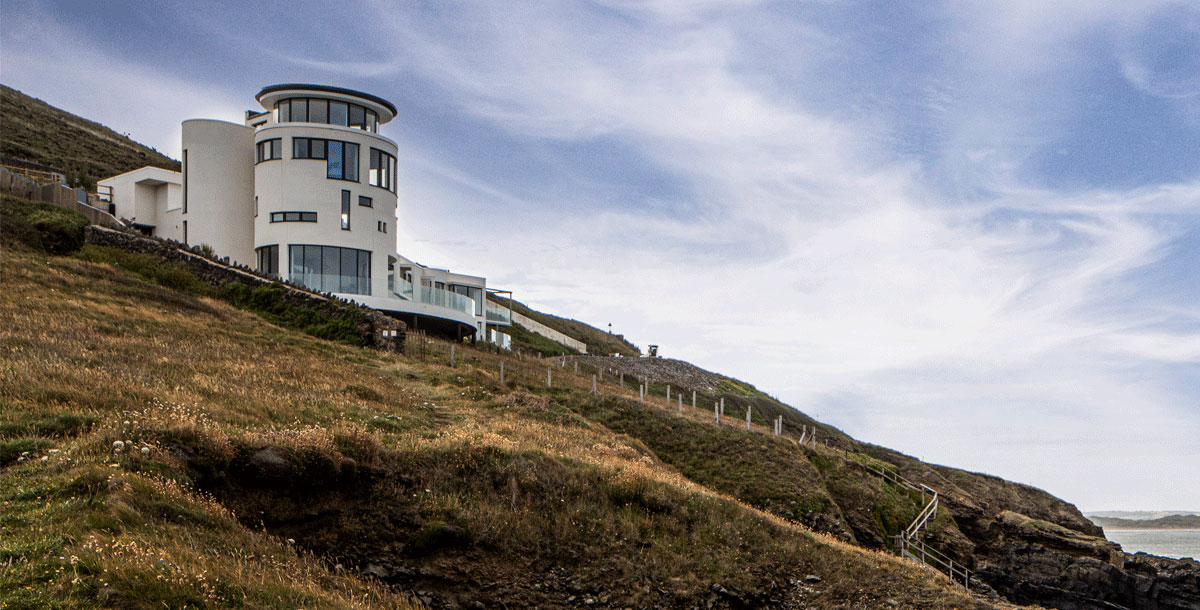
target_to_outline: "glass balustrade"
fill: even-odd
[[[486,322],[507,324],[511,324],[511,313],[509,309],[493,303],[489,301],[487,304],[486,315]]]
[[[460,311],[469,315],[474,315],[475,307],[475,303],[474,299],[442,289],[428,286],[421,286],[419,300],[424,303]]]
[[[370,279],[365,277],[335,274],[317,273],[293,273],[290,278],[291,281],[299,283],[311,290],[331,293],[354,294],[371,295]]]
[[[456,310],[473,316],[476,307],[475,300],[465,296],[439,288],[427,286],[414,287],[412,283],[402,278],[393,278],[391,283],[393,295],[406,300],[413,300],[440,307]]]
[[[390,276],[391,280],[389,287],[390,291],[395,295],[406,300],[413,300],[414,294],[412,283],[403,278],[395,278],[394,276]]]

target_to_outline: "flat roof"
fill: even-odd
[[[380,97],[367,93],[346,88],[324,85],[296,83],[285,83],[264,87],[256,96],[256,101],[260,101],[266,95],[274,92],[288,90],[306,90],[341,94],[352,96],[371,101],[382,106],[390,111],[393,115],[397,115],[397,109],[392,103]]]

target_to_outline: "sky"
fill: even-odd
[[[537,309],[612,328],[642,347],[747,381],[852,436],[924,459],[1036,485],[1087,510],[1200,509],[1200,10],[1194,2],[1105,0],[908,2],[633,0],[486,2],[60,2],[36,0],[6,4],[0,48],[0,82],[179,157],[181,120],[202,117],[240,122],[262,86],[306,81],[367,91],[394,102],[400,114],[380,131],[399,144],[398,252],[426,264],[478,275]]]

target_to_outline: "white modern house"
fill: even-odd
[[[147,234],[212,249],[216,255],[319,292],[329,293],[395,315],[416,329],[506,344],[508,337],[492,328],[511,326],[511,311],[488,303],[486,294],[504,292],[489,289],[484,278],[423,266],[397,253],[396,143],[380,134],[378,129],[396,116],[396,106],[374,95],[338,87],[307,84],[282,84],[265,87],[255,96],[263,111],[247,111],[244,124],[206,119],[185,120],[182,124],[182,172],[146,167],[99,181],[102,197],[107,197],[110,212]]]

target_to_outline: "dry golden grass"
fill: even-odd
[[[72,259],[9,254],[0,299],[0,427],[0,443],[53,443],[6,469],[0,488],[6,514],[0,521],[0,589],[4,607],[82,607],[112,599],[133,607],[410,607],[405,596],[353,578],[263,532],[245,527],[222,503],[191,488],[182,459],[168,451],[170,443],[190,442],[218,462],[250,448],[273,446],[409,472],[429,485],[425,495],[381,484],[379,501],[404,502],[425,520],[452,518],[489,547],[553,558],[576,552],[584,568],[630,581],[664,583],[678,599],[704,595],[712,582],[754,583],[757,569],[773,578],[820,573],[823,585],[806,602],[821,608],[853,608],[892,598],[913,608],[970,608],[986,606],[948,586],[937,575],[883,554],[860,550],[779,519],[700,486],[658,460],[644,445],[562,407],[562,400],[591,393],[591,376],[553,368],[554,389],[544,388],[549,361],[513,358],[457,346],[457,368],[448,368],[449,344],[425,338],[405,357],[329,343],[275,327],[220,302],[172,293],[105,267]],[[67,415],[91,423],[50,435],[38,433]],[[601,393],[635,400],[637,390],[602,384]],[[707,423],[712,413],[684,406],[684,418]],[[474,478],[480,473],[508,482],[495,489]],[[504,361],[506,383],[499,384],[499,362]]]

